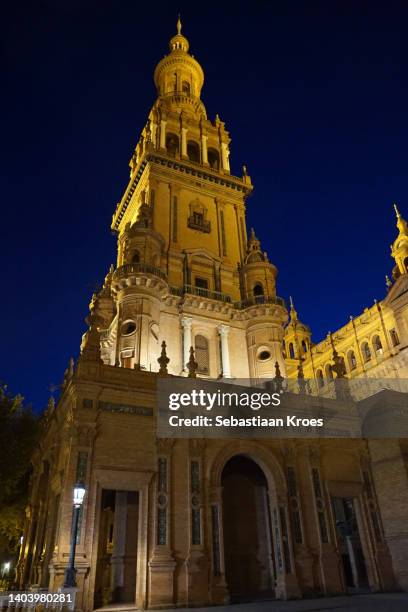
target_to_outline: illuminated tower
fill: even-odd
[[[209,120],[200,97],[205,75],[198,61],[189,54],[189,42],[182,33],[179,19],[176,34],[169,42],[170,52],[158,64],[154,73],[157,96],[130,161],[130,181],[113,215],[112,226],[118,237],[117,267],[108,277],[104,287],[104,317],[99,314],[100,295],[93,299],[94,322],[101,334],[101,356],[105,364],[157,371],[161,342],[166,339],[170,361],[169,371],[173,374],[185,374],[190,348],[194,346],[199,376],[239,378],[274,376],[276,360],[284,373],[282,353],[283,325],[287,317],[284,301],[276,296],[275,285],[277,270],[269,261],[254,233],[247,240],[245,214],[245,203],[253,188],[245,167],[241,178],[231,174],[229,159],[230,136],[217,114],[214,121]],[[114,306],[105,300],[109,285]],[[111,317],[105,317],[110,308]]]

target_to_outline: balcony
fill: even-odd
[[[234,302],[234,308],[241,310],[248,308],[252,306],[262,305],[273,304],[280,306],[286,309],[286,304],[284,299],[278,296],[272,297],[270,296],[260,295],[251,297],[239,302]]]
[[[197,287],[192,285],[185,285],[181,288],[177,287],[171,287],[171,293],[181,297],[186,294],[192,295],[209,299],[219,301],[226,303],[231,303],[231,297],[228,295],[217,291],[213,291],[206,288]]]
[[[113,275],[113,281],[117,281],[124,278],[137,274],[150,274],[159,278],[162,280],[166,281],[167,278],[165,273],[158,268],[150,264],[146,263],[129,263],[131,264],[126,264],[116,269]]]

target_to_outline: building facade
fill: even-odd
[[[298,381],[296,401],[306,392],[315,394],[323,404],[356,417],[387,402],[403,411],[407,398],[401,387],[377,394],[373,406],[356,401],[346,402],[337,392],[334,378],[401,377],[407,372],[408,316],[408,235],[406,223],[398,213],[399,235],[391,251],[398,266],[386,298],[318,345],[312,347],[310,329],[299,321],[292,303],[289,321],[285,301],[276,294],[277,269],[262,249],[253,229],[247,237],[245,203],[253,188],[245,167],[241,178],[230,174],[230,137],[221,118],[210,121],[200,96],[205,76],[178,24],[167,55],[160,61],[153,75],[158,94],[131,160],[130,181],[111,221],[118,240],[117,263],[107,273],[102,289],[92,297],[78,364],[69,363],[58,405],[49,402],[44,433],[33,460],[32,491],[17,571],[19,586],[57,589],[62,585],[72,537],[72,488],[79,479],[85,484],[86,494],[79,521],[76,561],[79,609],[90,611],[113,603],[136,608],[161,608],[204,605],[267,596],[285,599],[346,592],[349,588],[373,590],[408,589],[408,495],[407,442],[394,436],[380,443],[374,439],[222,439],[218,440],[157,438],[156,431],[156,385],[160,376],[183,377],[195,372],[198,377],[223,380],[246,379],[254,382],[286,376]],[[356,400],[370,395],[359,389]]]

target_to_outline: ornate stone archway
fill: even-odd
[[[234,440],[227,444],[208,462],[207,477],[210,484],[209,509],[209,520],[211,536],[212,562],[212,575],[210,583],[211,598],[214,603],[220,603],[229,601],[228,586],[226,580],[223,523],[222,476],[225,465],[235,456],[243,456],[253,461],[263,472],[267,485],[269,504],[269,521],[271,526],[274,558],[276,573],[274,589],[276,599],[287,599],[300,597],[300,592],[294,568],[294,558],[290,530],[286,483],[282,467],[273,453],[258,442],[247,440]]]

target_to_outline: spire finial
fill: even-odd
[[[177,27],[177,34],[180,35],[181,33],[182,28],[182,24],[181,20],[180,13],[178,14]]]
[[[399,210],[396,203],[393,204],[394,208],[397,218],[398,220],[401,216]]]

